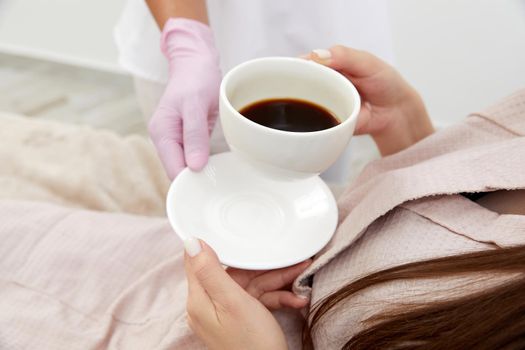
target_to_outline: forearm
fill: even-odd
[[[417,91],[411,90],[405,102],[399,104],[395,112],[397,116],[391,118],[392,124],[387,127],[381,132],[372,136],[382,156],[387,156],[398,152],[412,145],[433,133],[434,129],[423,102]]]
[[[208,25],[208,20],[206,4],[206,0],[145,0],[158,25],[162,29],[166,21],[170,18],[186,18],[196,20]]]

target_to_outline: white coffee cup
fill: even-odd
[[[314,62],[297,58],[279,57],[269,57],[247,61],[233,68],[223,78],[220,90],[220,117],[225,138],[232,151],[259,167],[277,174],[289,174],[300,177],[318,175],[333,164],[346,147],[353,133],[360,108],[360,97],[352,83],[342,75],[334,70]],[[292,98],[309,101],[321,106],[332,112],[341,123],[336,126],[315,132],[294,132],[278,130],[260,125],[241,115],[239,111],[244,107],[258,101],[278,98]]]

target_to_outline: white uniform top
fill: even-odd
[[[393,58],[386,0],[207,0],[208,14],[220,55],[223,74],[242,61],[265,56],[296,56],[307,53],[316,48],[327,48],[335,44],[340,44],[368,51],[390,62]],[[119,52],[119,63],[134,76],[153,82],[155,98],[147,100],[148,109],[153,109],[163,90],[162,85],[167,81],[168,73],[167,61],[160,50],[160,32],[144,0],[129,0],[115,30],[115,37]],[[322,174],[323,179],[328,182],[332,190],[339,192],[377,152],[369,139],[353,138],[349,146],[332,167]],[[225,143],[218,122],[212,140],[216,150],[225,150]],[[141,92],[149,96],[151,92]],[[360,152],[351,152],[357,148]]]
[[[208,14],[220,54],[223,73],[238,64],[249,59],[265,56],[298,56],[316,48],[327,48],[335,44],[341,44],[369,51],[391,62],[393,58],[387,12],[387,0],[381,0],[208,0]],[[119,63],[132,74],[142,78],[163,83],[167,80],[167,63],[159,48],[160,32],[144,1],[140,0],[129,0],[115,30],[116,43],[119,50]]]

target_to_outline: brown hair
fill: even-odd
[[[406,264],[371,274],[348,284],[312,307],[309,323],[303,333],[303,343],[307,349],[313,348],[312,335],[321,320],[327,313],[358,292],[372,286],[396,280],[405,280],[469,274],[477,275],[490,273],[489,277],[497,273],[503,273],[517,276],[495,287],[473,293],[463,292],[460,297],[447,300],[414,305],[377,315],[365,321],[374,323],[348,340],[342,349],[445,349],[449,350],[462,349],[525,349],[525,246],[520,246],[475,252]]]

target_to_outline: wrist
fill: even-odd
[[[187,18],[199,21],[204,23],[208,23],[207,9],[206,0],[145,0],[145,1],[157,23],[160,29],[162,29],[169,18]]]
[[[398,152],[412,145],[433,133],[434,129],[423,102],[421,98],[417,92],[411,88],[407,93],[407,96],[396,105],[391,111],[390,122],[384,129],[377,133],[371,135],[379,150],[382,156],[387,156]]]
[[[218,51],[215,45],[213,33],[211,29],[208,25],[196,20],[185,18],[169,18],[166,22],[163,28],[161,38],[161,51],[170,61],[180,55],[199,57],[211,59],[218,64]]]

